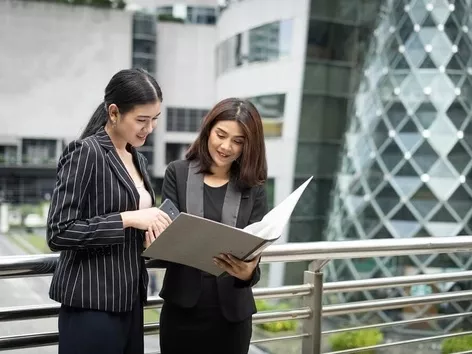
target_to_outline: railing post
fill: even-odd
[[[309,295],[304,297],[304,306],[309,307],[312,312],[312,316],[309,318],[303,321],[303,332],[309,334],[309,336],[303,338],[302,345],[302,354],[321,354],[321,339],[322,327],[321,323],[322,319],[323,280],[323,274],[320,269],[321,267],[315,270],[312,263],[310,270],[304,272],[304,284],[313,284],[313,292]]]

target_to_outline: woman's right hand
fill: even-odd
[[[156,235],[161,233],[172,221],[166,213],[155,207],[144,209],[133,211],[129,211],[121,213],[122,218],[123,222],[124,228],[131,227],[142,230],[148,230],[152,229]]]

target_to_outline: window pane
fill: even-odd
[[[249,62],[266,61],[274,60],[289,54],[290,50],[292,27],[291,29],[292,21],[281,21],[262,25],[249,31],[249,51],[248,56]]]
[[[317,20],[310,20],[307,48],[307,58],[312,59],[318,59],[335,60],[347,62],[352,62],[356,60],[357,56],[356,45],[358,34],[357,28],[353,26]]]

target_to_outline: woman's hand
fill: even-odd
[[[156,231],[157,235],[165,229],[172,221],[166,213],[155,207],[144,209],[133,211],[129,211],[121,213],[124,228],[131,227],[142,230],[151,230]]]
[[[260,259],[260,255],[251,261],[247,262],[240,260],[233,256],[229,254],[222,254],[214,258],[214,263],[218,266],[224,270],[229,274],[243,281],[247,281],[251,279],[254,271]]]

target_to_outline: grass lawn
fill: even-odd
[[[153,308],[151,309],[145,309],[144,312],[144,323],[154,323],[159,321],[159,312],[157,309]]]
[[[25,247],[24,243],[27,243],[35,249],[40,253],[44,254],[51,253],[50,249],[47,245],[45,237],[39,235],[33,234],[27,234],[23,234],[9,235],[10,240],[14,243],[19,247],[28,253],[31,253],[31,250],[27,247]]]
[[[47,245],[45,237],[33,234],[26,234],[28,235],[20,236],[26,241],[29,243],[39,251],[42,253],[49,253],[51,252],[48,246]]]

